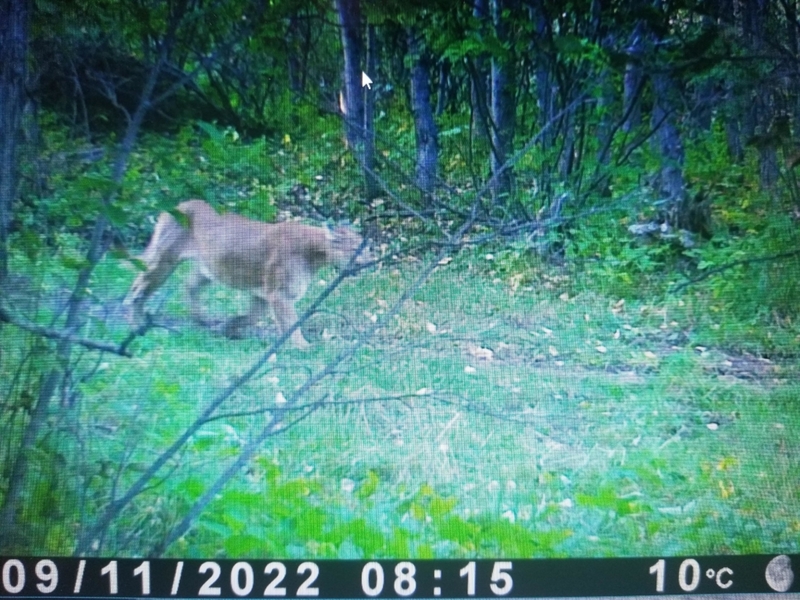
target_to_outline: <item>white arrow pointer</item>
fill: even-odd
[[[362,71],[362,87],[366,87],[371,90],[371,87],[370,87],[373,82],[366,73]]]

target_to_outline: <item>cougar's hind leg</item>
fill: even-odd
[[[256,326],[270,314],[270,310],[268,302],[263,298],[256,295],[251,295],[250,302],[250,310],[247,316],[249,326]]]
[[[146,267],[144,271],[139,273],[132,285],[123,303],[128,308],[128,320],[137,325],[144,323],[144,306],[149,297],[162,286],[185,256],[191,240],[190,233],[182,227],[167,213],[163,213],[159,219],[150,242],[140,258],[145,263]]]
[[[198,263],[195,267],[187,282],[187,292],[190,303],[190,310],[191,318],[197,323],[203,325],[208,325],[208,320],[203,310],[203,306],[202,293],[212,281],[211,277],[205,272]]]
[[[225,324],[224,331],[224,335],[231,339],[241,339],[245,337],[248,329],[256,327],[259,323],[269,313],[269,307],[266,301],[262,298],[255,295],[251,295],[250,304],[250,309],[248,314],[235,316],[228,319]]]

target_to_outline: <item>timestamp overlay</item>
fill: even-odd
[[[128,598],[245,598],[268,597],[293,598],[493,598],[748,593],[780,593],[800,591],[793,572],[800,566],[800,555],[754,555],[689,557],[597,559],[437,560],[212,560],[12,557],[0,558],[0,598],[52,597],[57,598],[123,597]]]

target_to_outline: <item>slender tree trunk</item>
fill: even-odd
[[[450,76],[451,66],[449,61],[445,59],[439,60],[439,68],[438,72],[439,76],[438,84],[436,108],[435,114],[438,116],[442,115],[445,111],[450,101],[450,93],[451,87]]]
[[[655,96],[652,118],[654,127],[658,127],[657,135],[658,147],[662,157],[662,166],[660,174],[660,192],[672,203],[680,202],[685,194],[685,189],[682,171],[685,156],[680,134],[674,122],[673,108],[670,101],[674,93],[672,81],[667,74],[661,73],[652,77]]]
[[[428,54],[418,34],[414,29],[410,28],[407,35],[409,52],[412,60],[411,77],[411,104],[414,117],[416,140],[416,184],[426,197],[433,193],[436,181],[438,154],[438,135],[431,103],[430,80],[430,70],[431,62]]]
[[[29,8],[28,0],[0,0],[0,285],[8,274],[8,239],[14,200],[16,195],[18,179],[17,164],[17,145],[25,99],[25,85],[27,74],[26,63],[28,43]]]
[[[548,125],[553,119],[556,113],[556,101],[558,93],[558,86],[553,77],[552,68],[552,63],[548,54],[539,50],[542,40],[546,41],[551,35],[548,19],[543,3],[538,2],[528,6],[528,11],[536,39],[541,40],[538,46],[534,40],[529,44],[530,52],[533,56],[534,70],[538,115],[538,127],[541,132],[540,139],[540,145],[543,156],[548,157],[555,143],[556,128]],[[552,198],[554,166],[551,160],[547,159],[543,163],[538,177],[542,198]]]
[[[711,131],[713,119],[713,111],[720,102],[719,91],[722,87],[719,77],[713,77],[707,72],[705,78],[696,83],[692,92],[693,105],[691,109],[692,113],[692,120],[695,127],[691,128],[690,135],[694,137],[702,137]],[[700,19],[703,30],[709,33],[715,25],[712,18],[704,15]]]
[[[491,81],[492,97],[491,107],[493,124],[492,137],[491,172],[495,181],[492,187],[494,203],[506,203],[513,190],[513,170],[511,166],[503,167],[512,154],[515,125],[515,76],[513,55],[492,57]],[[497,37],[501,43],[507,43],[509,39],[507,20],[503,13],[508,7],[508,0],[491,0],[492,15]]]
[[[787,0],[782,3],[786,14],[786,28],[787,48],[790,55],[797,57],[800,52],[800,41],[798,38],[798,27],[800,27],[798,20],[798,9],[796,0]],[[791,100],[790,111],[793,116],[794,123],[800,123],[800,78],[795,75],[790,81],[788,85],[788,96]]]
[[[599,120],[597,128],[597,144],[595,173],[592,184],[597,192],[604,197],[611,197],[611,173],[608,169],[611,157],[611,148],[616,130],[616,123],[620,117],[615,101],[617,97],[617,90],[612,77],[612,72],[610,68],[604,66],[598,74],[600,93],[598,105]],[[602,16],[599,12],[601,9],[599,0],[592,4],[593,9],[598,13],[595,19],[596,24],[594,28],[604,48],[611,49],[614,44],[613,34],[605,33],[601,24]]]
[[[372,199],[380,195],[382,189],[374,174],[375,161],[374,96],[371,90],[362,87],[361,93],[364,94],[364,122],[363,126],[364,144],[364,153],[363,160],[365,183],[365,194],[367,199]],[[366,62],[368,74],[374,76],[377,71],[377,58],[378,54],[377,43],[377,38],[374,25],[369,24],[367,28],[367,53]]]
[[[768,136],[774,118],[777,113],[775,103],[776,92],[768,86],[763,86],[753,92],[754,96],[749,113],[749,120],[745,131],[746,139],[756,134],[763,136]],[[767,29],[766,25],[769,13],[770,0],[754,0],[742,3],[742,25],[744,35],[756,53],[760,52],[767,46],[765,38]],[[772,189],[777,182],[779,174],[776,150],[775,145],[771,143],[758,144],[760,179],[760,185],[762,189]]]
[[[303,91],[303,83],[304,79],[303,74],[304,65],[302,61],[304,55],[302,51],[303,45],[302,35],[299,30],[297,15],[292,15],[289,19],[286,35],[287,43],[287,71],[290,91],[295,95],[300,95]]]
[[[489,140],[488,102],[486,64],[487,60],[485,54],[479,54],[473,61],[474,68],[470,78],[470,95],[472,120],[471,124],[472,130],[477,137],[484,141]],[[473,9],[473,15],[478,22],[480,30],[484,31],[488,28],[489,18],[489,11],[488,0],[474,0]]]
[[[609,151],[614,133],[614,121],[618,118],[614,110],[614,101],[616,97],[616,92],[611,71],[608,67],[603,67],[598,74],[600,96],[598,104],[599,120],[597,131],[598,147],[596,157],[598,166],[607,166],[610,156]],[[605,27],[602,14],[603,4],[602,0],[592,0],[591,6],[592,18],[592,30],[594,38],[602,48],[608,50],[612,49],[615,41],[613,34],[609,33]],[[608,190],[609,182],[607,177],[603,177],[603,194]]]
[[[361,33],[361,13],[359,0],[336,0],[336,7],[339,19],[344,59],[344,70],[343,74],[344,88],[344,104],[345,130],[347,142],[360,158],[363,149],[363,133],[364,111],[361,87],[361,64],[363,52],[363,45]]]
[[[641,124],[641,104],[640,100],[644,76],[641,61],[644,49],[645,28],[639,21],[634,28],[627,51],[629,59],[626,65],[623,84],[623,110],[626,117],[622,129],[626,132],[630,132]]]
[[[774,116],[781,114],[780,99],[776,97],[781,91],[768,88],[765,90],[757,92],[754,104],[759,124],[758,130],[760,141],[755,144],[759,158],[759,182],[762,190],[772,190],[778,182],[780,175],[780,170],[778,162],[778,149],[791,137],[784,129],[788,130],[788,124],[784,127],[780,127],[781,118]]]
[[[576,142],[576,129],[571,115],[565,115],[563,119],[563,137],[564,139],[559,164],[559,173],[562,180],[568,180],[572,173],[575,166],[575,160],[576,156],[575,152]]]
[[[343,108],[346,138],[349,146],[364,170],[365,186],[365,193],[368,198],[376,197],[380,192],[380,187],[373,173],[375,161],[373,122],[374,102],[369,90],[362,88],[362,59],[365,55],[362,34],[362,18],[359,0],[336,0],[336,6],[339,18],[344,59],[344,81]],[[366,59],[366,69],[374,75],[377,64],[377,57],[375,49],[376,39],[373,27],[367,27],[368,45]]]
[[[552,120],[555,113],[555,100],[557,92],[557,87],[552,80],[551,67],[549,58],[543,51],[535,54],[535,69],[536,89],[539,114],[539,126],[543,127]],[[530,16],[537,38],[541,40],[549,36],[547,15],[543,13],[544,6],[529,7]],[[542,149],[546,152],[552,148],[555,139],[554,128],[550,127],[542,136]],[[531,44],[531,51],[536,52],[535,44]]]
[[[653,56],[656,69],[650,78],[653,89],[654,103],[651,117],[652,125],[656,132],[653,140],[661,155],[661,167],[656,190],[664,201],[663,218],[673,227],[698,232],[701,228],[705,233],[706,221],[702,219],[696,205],[688,196],[683,175],[683,166],[686,159],[677,117],[681,106],[680,95],[668,62],[663,59],[659,61],[657,55],[660,39],[649,27],[643,26],[642,33],[641,48],[651,45],[654,49]],[[669,18],[662,11],[663,18]],[[656,7],[661,8],[659,2]]]
[[[718,100],[716,90],[716,81],[709,79],[700,84],[693,95],[695,100],[694,115],[694,124],[699,131],[694,132],[697,135],[702,136],[710,132],[712,124],[713,108]]]
[[[741,99],[737,97],[736,91],[734,85],[730,82],[726,82],[726,98],[724,115],[725,121],[725,130],[728,153],[733,162],[738,164],[742,162],[744,158],[744,149],[742,128],[741,123],[743,111]]]

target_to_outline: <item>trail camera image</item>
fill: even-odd
[[[3,595],[262,595],[467,597],[796,591],[800,530],[800,239],[798,22],[794,2],[517,2],[506,0],[419,3],[309,0],[37,4],[25,0],[0,4],[0,565]]]

